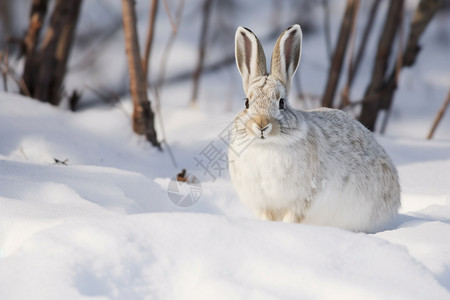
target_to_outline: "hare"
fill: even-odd
[[[293,25],[285,30],[276,41],[272,56],[270,74],[266,69],[266,58],[260,42],[252,31],[241,26],[237,29],[235,37],[235,53],[237,66],[243,81],[243,87],[246,97],[244,110],[236,116],[230,132],[229,157],[230,176],[242,202],[253,208],[261,219],[337,227],[358,232],[374,232],[384,229],[396,215],[400,206],[400,189],[397,171],[391,159],[375,139],[372,133],[360,123],[339,110],[322,108],[309,111],[298,111],[291,108],[287,99],[292,78],[298,67],[301,56],[302,31],[299,25]]]

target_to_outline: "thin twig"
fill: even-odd
[[[157,81],[154,89],[155,95],[155,103],[154,108],[160,127],[162,139],[166,146],[174,166],[177,167],[177,163],[169,145],[166,134],[164,122],[161,111],[160,90],[164,82],[165,78],[165,73],[170,50],[175,40],[182,17],[182,13],[184,8],[184,0],[179,0],[176,12],[175,26],[175,30],[173,30],[171,35],[168,40],[165,47],[163,56],[161,60],[159,72]]]
[[[147,34],[147,38],[145,48],[143,59],[143,66],[145,81],[148,82],[149,72],[150,52],[152,47],[155,28],[156,15],[158,7],[158,4],[159,0],[152,0],[149,17],[149,25]]]
[[[165,140],[163,140],[162,143],[164,143],[168,152],[172,162],[175,168],[178,168],[178,165],[174,155],[170,147],[169,143]]]
[[[18,79],[13,76],[13,73],[8,73],[10,76],[15,82],[23,92],[25,95],[31,98],[32,98],[32,96],[30,92],[23,79],[23,78]]]
[[[403,43],[404,27],[403,21],[404,17],[404,7],[400,14],[399,26],[398,33],[398,50],[394,70],[395,74],[394,83],[396,87],[398,84],[401,69],[403,65],[403,51],[404,47]],[[384,103],[383,108],[384,107],[386,111],[383,120],[380,130],[380,134],[384,135],[391,112],[391,107],[392,97],[390,97],[384,101],[389,103]]]
[[[349,55],[349,59],[348,74],[346,83],[341,94],[342,100],[341,106],[346,106],[351,102],[349,102],[351,83],[352,85],[352,77],[351,79],[352,74],[351,71],[353,67],[353,60],[355,41],[356,26],[358,15],[358,4],[355,9],[356,9],[352,17],[353,18],[352,23],[350,37],[349,46],[350,44]]]
[[[444,115],[445,112],[450,103],[450,88],[449,90],[446,99],[443,104],[442,106],[436,115],[436,116],[432,125],[432,127],[427,137],[428,140],[430,140],[433,136],[437,127],[441,120]]]
[[[24,82],[24,80],[14,72],[14,69],[9,68],[9,61],[3,62],[0,59],[0,64],[1,72],[5,74],[4,76],[11,78],[16,84],[19,88],[26,96],[31,97],[29,90]],[[7,83],[7,79],[5,77],[4,79],[4,83]],[[2,59],[5,60],[5,58]]]
[[[347,47],[353,20],[354,20],[353,15],[358,11],[359,0],[347,0],[345,11],[342,19],[338,37],[333,54],[333,56],[329,70],[326,84],[322,99],[322,106],[327,107],[333,107],[333,103],[335,94],[341,73],[342,67],[343,62]]]
[[[4,61],[5,59],[6,61],[6,56],[5,54],[4,56],[2,52],[0,52],[0,66],[3,80],[4,90],[4,91],[8,92],[7,81],[7,71],[8,65],[7,60],[5,64]],[[6,64],[6,68],[5,66]]]
[[[196,68],[193,73],[193,87],[192,94],[190,102],[192,107],[196,105],[199,91],[200,79],[204,65],[205,54],[207,49],[207,44],[208,30],[211,11],[212,4],[212,0],[204,0],[203,7],[203,18],[201,28],[200,38],[198,52],[198,62]]]
[[[172,33],[167,42],[163,53],[163,57],[161,59],[159,72],[155,90],[155,93],[159,102],[159,90],[162,86],[164,82],[165,78],[165,74],[167,62],[170,53],[170,49],[171,49],[177,35],[177,28],[178,28],[181,21],[181,16],[183,11],[184,5],[184,0],[179,0],[179,1],[176,13],[176,30],[172,31]],[[159,106],[159,103],[156,103],[156,106]]]
[[[78,70],[82,70],[87,67],[92,65],[97,60],[99,55],[101,55],[102,51],[101,47],[104,47],[105,43],[112,38],[117,31],[122,28],[122,22],[118,22],[109,27],[112,28],[107,32],[103,36],[99,37],[92,42],[90,47],[81,58],[76,61],[78,62],[73,63],[70,69],[70,71]]]
[[[331,65],[332,55],[331,43],[330,24],[330,17],[329,4],[328,0],[323,0],[322,3],[324,14],[324,23],[325,37],[325,41],[327,53],[330,63]]]
[[[352,64],[352,69],[348,71],[352,74],[350,76],[349,74],[350,80],[350,87],[352,84],[353,80],[355,77],[359,68],[360,64],[361,61],[364,54],[368,39],[372,30],[374,21],[378,11],[379,5],[381,1],[379,0],[374,0],[373,4],[370,11],[368,20],[364,29],[363,35],[354,61]]]
[[[178,28],[178,26],[174,21],[171,15],[169,6],[168,5],[167,0],[163,0],[164,6],[170,22],[172,29],[173,32],[176,32]]]
[[[19,151],[20,149],[20,151],[24,157],[26,161],[29,161],[29,159],[25,152],[22,145],[21,147],[20,145]]]
[[[393,52],[393,47],[398,29],[398,20],[400,19],[403,10],[404,0],[398,0],[396,1],[390,1],[388,11],[378,40],[378,44],[376,52],[375,61],[373,66],[371,78],[364,95],[368,103],[363,103],[362,109],[358,119],[365,127],[374,132],[376,123],[383,99],[382,95],[386,96],[386,93],[383,94],[378,91],[385,89],[385,77],[386,77],[389,65],[389,58]],[[372,98],[377,98],[377,101],[368,101]]]
[[[85,84],[85,87],[90,90],[101,99],[105,102],[108,103],[113,103],[110,99],[111,97],[116,101],[114,102],[119,104],[119,109],[124,113],[127,118],[131,118],[132,114],[126,110],[119,96],[116,92],[109,90],[105,88],[107,94],[108,93],[110,94],[108,95],[89,85]]]

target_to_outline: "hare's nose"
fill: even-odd
[[[263,128],[262,127],[261,132],[265,132],[267,135],[271,130],[272,126],[270,123],[268,124]]]
[[[260,136],[261,138],[265,138],[271,132],[272,128],[272,124],[270,123],[267,124],[263,127],[259,126],[258,124],[254,123],[252,127],[253,127],[253,131],[256,136]]]

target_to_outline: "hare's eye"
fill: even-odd
[[[249,100],[250,99],[246,98],[245,105],[246,109],[250,108],[249,107]]]
[[[285,102],[284,98],[281,98],[279,101],[279,109],[284,109],[285,107]]]

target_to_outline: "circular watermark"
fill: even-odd
[[[170,181],[168,185],[168,196],[172,203],[180,207],[189,207],[197,203],[201,196],[202,192],[201,182],[193,175],[186,172],[182,177],[178,176],[173,177]]]

